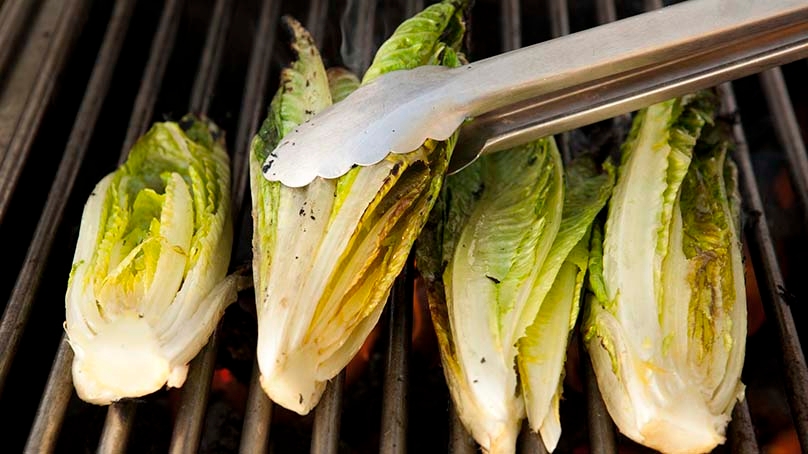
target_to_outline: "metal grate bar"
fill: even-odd
[[[188,377],[181,389],[180,403],[177,413],[169,449],[169,453],[190,453],[197,452],[199,447],[209,396],[210,386],[218,348],[218,329],[213,332],[208,342],[190,364]]]
[[[478,451],[477,446],[475,441],[465,428],[456,411],[454,404],[450,398],[449,403],[449,412],[450,416],[449,427],[450,432],[449,443],[449,452],[452,454],[476,454]]]
[[[771,113],[775,120],[774,128],[780,143],[786,155],[792,177],[791,181],[802,205],[803,211],[803,220],[808,226],[808,157],[805,144],[802,138],[799,126],[783,75],[782,71],[779,67],[760,73],[761,84]]]
[[[159,24],[151,45],[149,57],[140,87],[137,95],[125,138],[123,142],[119,162],[121,164],[136,141],[147,129],[152,121],[153,111],[165,71],[174,47],[177,31],[179,27],[184,0],[166,0]]]
[[[36,82],[27,97],[27,103],[14,129],[13,135],[0,163],[0,223],[2,223],[21,172],[27,160],[33,142],[45,112],[54,92],[54,88],[72,47],[81,29],[81,24],[86,18],[87,6],[84,0],[72,0],[64,4],[47,51],[37,75]],[[0,377],[0,387],[3,377]]]
[[[568,4],[567,0],[549,0],[548,6],[551,23],[551,33],[554,38],[570,34],[570,28],[568,8]]]
[[[501,24],[501,31],[502,47],[504,51],[509,51],[522,47],[521,30],[521,8],[519,0],[502,0],[500,4]]]
[[[645,0],[644,3],[644,10],[646,11],[650,11],[664,7],[664,4],[662,0]]]
[[[395,281],[389,300],[390,322],[386,363],[386,371],[383,388],[383,401],[380,440],[380,451],[386,453],[407,453],[408,408],[407,399],[409,383],[409,359],[412,331],[412,307],[414,299],[412,257],[410,257],[401,275]]]
[[[315,410],[315,416],[311,447],[310,452],[313,454],[337,454],[339,450],[340,428],[342,409],[342,399],[344,387],[345,375],[345,370],[344,370],[328,383],[326,390],[323,395]]]
[[[138,92],[124,142],[120,153],[119,164],[124,162],[129,151],[139,136],[145,132],[151,120],[154,107],[168,62],[174,46],[176,35],[180,22],[183,0],[167,0],[162,12],[158,27],[151,44],[150,54]],[[105,422],[99,447],[99,452],[121,452],[125,451],[134,416],[135,408],[134,403],[124,401],[110,404]]]
[[[234,0],[217,0],[214,7],[199,68],[193,86],[189,111],[204,114],[208,112],[211,98],[214,92],[219,73],[224,48],[233,13]]]
[[[260,386],[260,372],[257,362],[254,361],[245,413],[245,417],[241,435],[239,453],[244,454],[263,453],[267,452],[270,430],[272,411],[273,406],[271,401],[263,391]]]
[[[67,407],[70,401],[73,389],[72,375],[70,369],[73,358],[73,352],[67,341],[67,336],[63,334],[60,342],[58,351],[52,366],[44,392],[37,411],[36,416],[25,447],[24,452],[28,454],[49,453],[55,450],[57,442]]]
[[[737,121],[735,127],[735,158],[739,172],[741,193],[749,214],[745,228],[747,241],[752,256],[755,273],[762,288],[761,295],[770,315],[774,319],[779,333],[782,358],[781,360],[785,370],[785,383],[791,412],[801,445],[804,450],[808,449],[808,370],[790,309],[784,295],[785,286],[768,226],[762,200],[759,192],[741,123]],[[719,87],[722,98],[723,109],[737,115],[737,107],[731,86],[726,84]]]
[[[5,346],[0,358],[0,390],[2,390],[25,326],[29,317],[32,303],[58,228],[64,213],[64,209],[83,158],[103,100],[108,89],[109,83],[128,24],[128,18],[114,17],[111,22],[85,95],[42,213],[39,220],[31,243],[0,323],[0,344]],[[128,0],[116,9],[116,13],[121,13],[124,8],[131,10],[132,2]]]
[[[616,21],[617,17],[615,2],[614,0],[596,0],[595,4],[597,19],[598,24],[604,24]]]
[[[124,452],[133,424],[134,418],[136,411],[136,405],[134,401],[122,401],[114,404],[109,407],[104,424],[104,428],[98,448],[97,454],[111,454]]]
[[[180,391],[180,402],[170,443],[169,452],[173,453],[198,452],[207,407],[218,345],[217,328],[203,348],[192,361],[189,366],[188,376]],[[233,0],[216,0],[205,43],[190,102],[190,110],[206,116],[220,72],[221,61],[234,5]],[[235,243],[240,241],[238,236]]]
[[[15,47],[15,41],[18,39],[23,27],[35,6],[36,2],[28,0],[6,0],[0,8],[0,77],[4,75],[6,65],[10,58]]]
[[[350,12],[353,16],[356,26],[353,38],[352,38],[355,48],[356,57],[354,61],[356,66],[349,68],[357,74],[363,74],[368,68],[372,61],[374,50],[374,33],[377,2],[374,0],[356,0]]]
[[[26,257],[7,306],[7,311],[23,313],[17,317],[25,324],[56,234],[57,227],[61,224],[65,207],[84,157],[112,77],[129,24],[135,0],[119,0],[115,6],[100,50],[61,162]],[[49,452],[53,450],[72,390],[72,379],[69,370],[72,359],[72,351],[63,335],[26,447],[27,452]],[[15,348],[9,348],[4,352],[8,356],[12,356]]]
[[[406,18],[412,17],[419,12],[424,9],[424,0],[405,0],[405,8],[404,12]]]
[[[735,404],[732,414],[732,419],[729,426],[729,435],[728,433],[730,452],[740,454],[754,454],[761,453],[755,436],[755,432],[748,406],[747,401],[744,400]]]
[[[327,16],[330,2],[323,0],[313,0],[310,5],[308,16],[307,15],[306,27],[309,32],[315,41],[316,45],[321,48],[323,43],[326,27]]]
[[[580,343],[581,359],[581,365],[584,375],[584,382],[587,404],[587,412],[590,448],[593,454],[615,454],[617,451],[617,445],[615,435],[614,425],[610,417],[597,384],[597,381],[589,357],[582,342]]]
[[[236,142],[236,153],[246,154],[251,140],[257,130],[266,108],[265,101],[270,62],[276,34],[275,30],[279,12],[279,1],[265,0],[262,5],[247,74],[247,79],[243,97]],[[240,444],[240,452],[246,454],[267,452],[272,411],[272,403],[261,387],[259,382],[260,372],[256,361],[254,362]],[[245,165],[234,166],[233,185],[235,191],[238,187],[244,193],[248,177],[246,162]],[[234,212],[239,207],[244,197],[234,198]]]
[[[532,431],[526,418],[523,423],[519,437],[519,444],[520,442],[519,450],[520,454],[548,454],[548,452],[539,433]]]

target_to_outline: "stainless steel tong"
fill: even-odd
[[[271,152],[263,166],[264,177],[294,187],[304,186],[316,177],[338,178],[355,165],[369,165],[381,161],[389,153],[407,153],[419,147],[428,138],[444,140],[463,125],[450,166],[450,172],[461,169],[482,155],[636,110],[657,102],[761,71],[808,56],[808,0],[690,0],[686,2],[510,52],[453,69],[431,66],[388,73],[312,118],[289,135]]]

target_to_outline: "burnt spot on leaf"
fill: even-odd
[[[473,197],[478,200],[480,199],[485,189],[485,187],[484,183],[481,183],[479,187],[472,193]]]
[[[183,117],[179,122],[178,124],[181,129],[186,132],[192,128],[194,124],[194,119],[190,117]]]

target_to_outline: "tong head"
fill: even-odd
[[[356,165],[365,166],[374,164],[382,160],[390,153],[408,153],[420,147],[426,139],[447,140],[466,118],[466,112],[450,99],[451,94],[445,88],[446,82],[453,79],[452,69],[440,66],[424,66],[410,70],[393,72],[377,79],[355,91],[344,100],[327,108],[285,136],[278,146],[267,157],[262,166],[263,175],[270,181],[279,181],[288,187],[303,187],[317,177],[334,178],[342,176]]]

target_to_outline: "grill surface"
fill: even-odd
[[[313,416],[299,417],[274,406],[259,387],[254,359],[255,325],[252,295],[244,291],[192,365],[184,387],[102,408],[84,404],[74,395],[70,373],[72,353],[62,332],[64,289],[84,200],[95,182],[124,159],[132,143],[156,120],[179,117],[187,111],[207,114],[227,131],[233,171],[233,203],[237,234],[232,266],[248,262],[251,230],[246,161],[247,148],[277,85],[277,72],[288,61],[284,35],[276,27],[281,13],[302,18],[322,49],[328,65],[339,64],[340,25],[337,17],[347,17],[343,39],[355,48],[343,62],[360,71],[367,67],[375,49],[400,21],[424,7],[419,0],[368,0],[295,2],[276,0],[168,0],[161,2],[69,0],[4,0],[0,6],[0,232],[7,273],[0,277],[0,297],[6,301],[0,328],[0,415],[7,452],[236,452],[440,452],[471,453],[478,450],[451,409],[433,343],[410,335],[420,324],[413,305],[416,274],[409,264],[394,286],[378,336],[358,374],[341,373],[329,386]],[[749,339],[744,379],[748,398],[735,407],[726,445],[716,451],[751,453],[772,442],[774,435],[794,433],[804,451],[808,449],[808,373],[795,321],[806,318],[801,303],[808,286],[802,278],[808,223],[808,157],[803,139],[808,113],[808,91],[791,81],[805,80],[808,67],[801,61],[720,87],[725,115],[735,116],[736,159],[745,209],[744,238],[752,265],[746,277],[758,285],[766,319]],[[471,59],[476,59],[662,6],[660,1],[477,0],[471,20]],[[570,350],[562,423],[564,430],[558,452],[647,452],[617,434],[601,400],[588,359],[576,338]],[[580,151],[589,131],[561,134],[560,142],[565,160]],[[539,437],[523,430],[519,452],[544,453]],[[620,117],[599,126],[614,131],[624,130],[629,117]],[[756,310],[757,293],[750,292],[750,319],[764,319]],[[796,202],[776,204],[778,191],[785,191]]]

